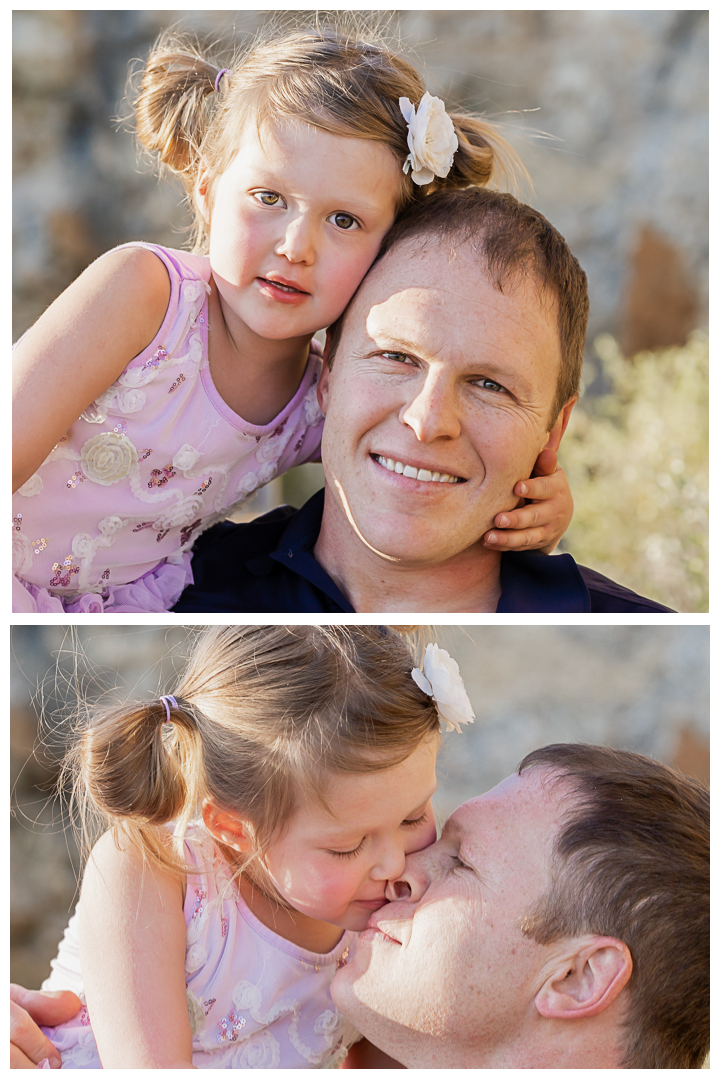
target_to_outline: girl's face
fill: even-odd
[[[437,786],[435,767],[438,739],[432,735],[400,765],[379,772],[334,775],[326,792],[329,812],[309,800],[301,803],[281,837],[267,849],[264,862],[276,888],[294,909],[315,919],[355,931],[364,930],[372,913],[384,905],[387,882],[404,874],[405,856],[436,841],[436,830],[431,798]]]
[[[231,330],[233,317],[263,339],[282,340],[307,336],[331,324],[342,313],[373,260],[395,216],[401,178],[400,165],[390,149],[378,142],[329,134],[294,120],[264,127],[260,138],[253,122],[247,123],[233,163],[212,184],[212,207],[209,195],[210,181],[207,175],[198,185],[198,198],[204,214],[210,221],[209,258],[226,319]]]

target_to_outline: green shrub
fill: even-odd
[[[578,561],[680,612],[708,612],[708,341],[705,333],[694,332],[686,345],[624,358],[613,338],[605,334],[595,341],[597,364],[586,364],[587,385],[601,376],[611,392],[586,396],[575,410],[561,448],[560,460],[567,473],[575,501],[575,516],[562,544]]]

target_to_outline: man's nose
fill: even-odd
[[[430,442],[439,438],[457,439],[462,429],[455,387],[448,373],[437,372],[430,368],[424,375],[422,385],[407,405],[402,407],[400,413],[400,421],[412,429],[417,439],[422,442]]]
[[[300,213],[288,221],[283,235],[275,249],[277,254],[285,256],[292,263],[304,263],[310,266],[314,261],[315,246],[312,223]]]
[[[394,878],[389,880],[386,889],[386,898],[391,901],[401,900],[416,901],[423,896],[430,882],[430,868],[428,860],[425,856],[428,849],[406,856],[404,870]]]

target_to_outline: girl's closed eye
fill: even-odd
[[[357,856],[361,851],[365,842],[365,838],[363,838],[356,848],[348,851],[340,851],[328,849],[330,854],[335,857],[342,858],[352,858]]]
[[[402,822],[402,825],[408,827],[415,827],[419,826],[423,824],[427,821],[428,817],[427,810],[420,817],[413,819],[407,819]]]

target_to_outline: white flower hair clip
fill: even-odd
[[[451,118],[446,112],[444,102],[440,99],[425,92],[416,110],[408,98],[402,96],[399,100],[400,109],[408,127],[407,141],[410,152],[403,166],[404,174],[412,169],[411,178],[417,186],[428,185],[436,176],[447,177],[459,144]]]
[[[462,679],[457,662],[443,649],[439,648],[437,644],[427,644],[423,664],[423,672],[418,668],[412,668],[411,676],[420,689],[434,700],[440,717],[446,723],[446,729],[460,731],[463,724],[473,723],[475,716]]]

